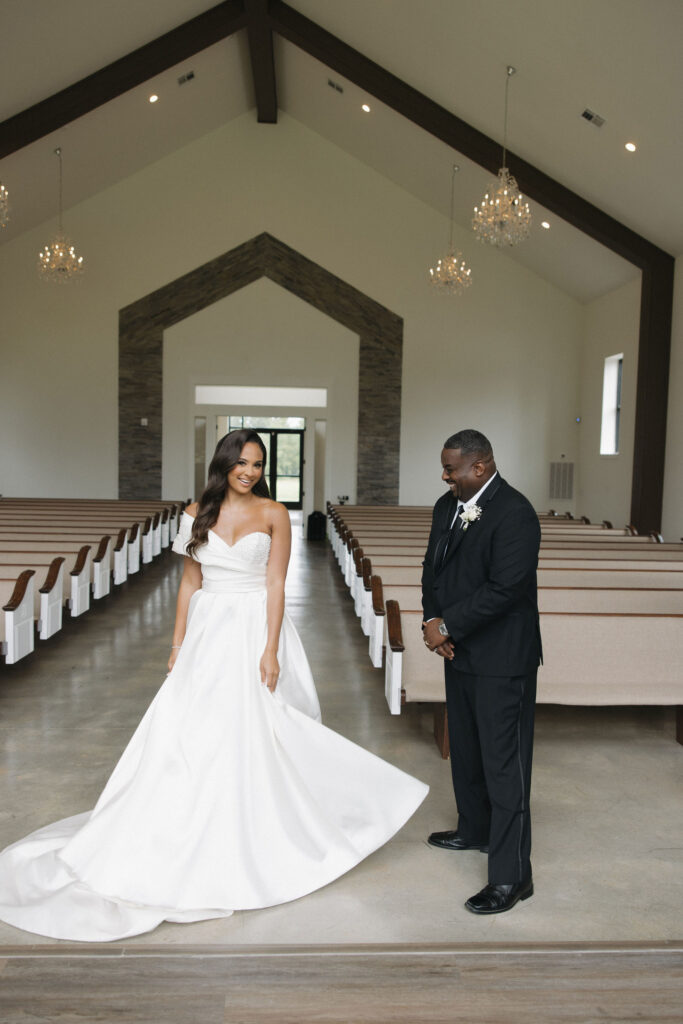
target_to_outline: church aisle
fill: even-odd
[[[370,666],[365,643],[329,547],[296,539],[287,589],[288,608],[304,642],[319,692],[325,724],[431,785],[431,794],[398,836],[357,868],[325,888],[291,904],[190,925],[163,924],[156,931],[125,942],[125,946],[344,944],[654,941],[680,937],[679,904],[672,897],[679,880],[683,844],[682,749],[675,742],[671,709],[539,708],[533,785],[535,897],[506,915],[482,919],[466,912],[462,902],[486,882],[486,859],[478,853],[448,854],[426,846],[427,833],[455,823],[449,766],[441,761],[431,736],[431,712],[411,704],[399,718],[389,716],[384,699],[382,674]],[[0,846],[4,846],[46,823],[91,808],[137,723],[164,678],[181,561],[171,554],[145,568],[143,578],[98,605],[85,620],[72,622],[37,655],[0,671]],[[0,924],[0,946],[56,944]]]

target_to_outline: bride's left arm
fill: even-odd
[[[267,642],[260,664],[261,679],[273,693],[276,687],[279,675],[279,667],[277,653],[284,611],[285,595],[285,579],[291,551],[291,528],[288,510],[278,502],[274,507],[271,523],[271,547],[267,570]]]

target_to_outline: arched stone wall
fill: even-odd
[[[359,371],[357,501],[364,504],[398,503],[403,319],[336,276],[265,232],[130,304],[119,311],[119,498],[161,497],[163,330],[265,276],[359,335]],[[148,427],[139,426],[142,417],[147,417]]]

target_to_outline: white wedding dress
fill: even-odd
[[[94,809],[40,829],[0,853],[0,919],[25,930],[56,938],[92,941],[120,939],[151,930],[163,921],[186,922],[231,915],[234,910],[266,907],[294,900],[338,878],[387,841],[409,818],[428,793],[428,787],[323,726],[313,680],[299,636],[285,612],[278,656],[282,673],[274,694],[260,682],[259,663],[266,641],[266,571],[271,539],[266,533],[250,533],[231,547],[212,531],[195,556],[201,564],[203,583],[190,602],[186,635],[173,668],[148,709],[108,781]],[[191,532],[192,518],[185,512],[173,549],[183,554]]]

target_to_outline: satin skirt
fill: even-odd
[[[141,721],[93,809],[42,828],[0,853],[0,919],[20,928],[54,938],[93,941],[120,939],[151,930],[163,921],[187,922],[230,915],[235,910],[263,908],[291,901],[333,881],[387,841],[406,822],[427,794],[428,787],[322,725],[315,687],[299,635],[285,613],[279,649],[281,676],[274,695],[260,682],[259,663],[266,641],[266,594],[262,588],[237,594],[208,586],[192,596],[186,635],[178,659]]]

